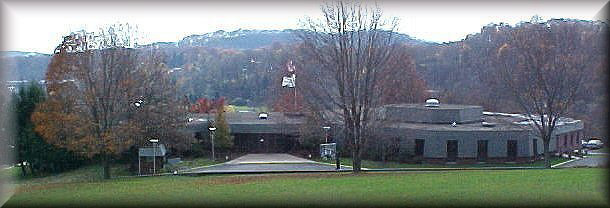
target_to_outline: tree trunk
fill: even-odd
[[[380,142],[382,142],[381,155],[382,165],[385,169],[386,163],[386,151],[387,149],[385,144],[383,140]]]
[[[549,139],[544,139],[543,142],[544,160],[545,165],[543,166],[546,168],[551,168],[551,164],[550,155],[551,155],[549,149],[550,144]]]
[[[110,157],[108,155],[104,154],[102,157],[103,173],[103,178],[106,179],[110,179]]]
[[[360,149],[359,142],[355,141],[354,144],[354,148],[352,152],[353,164],[353,172],[357,174],[358,173],[360,172],[361,168],[361,162],[360,153],[359,155]]]

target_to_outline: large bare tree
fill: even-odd
[[[498,48],[497,55],[500,72],[499,76],[508,87],[512,96],[522,111],[528,118],[532,127],[543,142],[543,146],[545,162],[545,167],[550,168],[550,141],[561,116],[565,116],[577,97],[584,92],[584,84],[589,80],[592,69],[600,63],[595,54],[600,54],[604,47],[603,41],[591,37],[598,37],[601,30],[587,33],[578,31],[575,23],[555,24],[551,21],[544,23],[534,17],[532,22],[524,23],[519,27],[509,31],[506,43]],[[588,41],[600,41],[598,45],[593,47],[581,47]]]
[[[301,47],[304,57],[312,60],[301,60],[301,64],[308,68],[297,74],[297,80],[300,76],[302,81],[297,81],[311,107],[329,112],[332,117],[340,118],[345,136],[349,142],[352,151],[353,165],[354,172],[359,172],[361,168],[361,162],[362,150],[373,124],[374,108],[379,105],[379,98],[385,86],[379,81],[393,69],[385,65],[391,57],[396,46],[393,32],[397,26],[397,19],[387,19],[383,18],[382,12],[376,5],[372,6],[361,2],[351,1],[332,1],[321,5],[322,18],[316,19],[309,18],[304,21],[308,29],[298,35],[304,41]]]

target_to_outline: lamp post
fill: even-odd
[[[322,127],[325,131],[325,143],[328,143],[328,133],[331,128],[330,126],[324,126]]]
[[[152,144],[153,142],[153,175],[157,174],[156,173],[156,144],[160,141],[157,139],[151,139],[149,140]]]
[[[138,147],[138,149],[138,175],[141,176],[141,164],[140,151]],[[133,104],[136,108],[140,108],[143,104],[144,103],[143,99],[139,98],[138,100],[133,103]],[[148,126],[144,127],[147,128],[148,128]]]
[[[212,161],[215,161],[214,143],[214,133],[216,129],[215,127],[210,127],[208,128],[210,132],[211,142],[212,159]]]

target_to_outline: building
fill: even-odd
[[[484,112],[482,106],[442,104],[435,100],[426,103],[412,104],[398,104],[386,105],[377,109],[375,114],[378,125],[378,137],[388,138],[395,143],[397,153],[411,161],[471,163],[478,162],[504,162],[508,161],[525,162],[537,159],[543,152],[543,142],[537,136],[526,116],[519,114]],[[236,113],[227,113],[227,121],[233,135],[236,150],[242,152],[287,152],[298,143],[301,129],[306,122],[305,116],[298,114],[290,114],[278,112],[270,112],[266,118],[260,118],[256,112],[238,112]],[[568,118],[560,118],[550,144],[550,151],[557,154],[564,153],[569,153],[578,148],[583,138],[583,122]],[[195,132],[206,133],[207,114],[196,115],[189,122],[188,129]]]
[[[239,152],[258,153],[277,153],[288,152],[294,149],[298,142],[297,138],[300,134],[300,128],[306,121],[304,114],[294,113],[272,112],[266,113],[265,117],[261,117],[259,113],[253,112],[227,112],[225,118],[231,131],[234,141],[234,150]],[[215,114],[194,114],[187,124],[187,130],[193,132],[197,135],[210,133],[207,131],[208,119],[214,120]]]
[[[400,104],[385,106],[379,110],[380,120],[385,123],[382,136],[394,138],[399,142],[399,154],[404,154],[416,161],[439,162],[459,162],[463,163],[476,162],[504,162],[508,161],[523,162],[534,160],[543,153],[543,144],[541,139],[537,137],[535,132],[526,116],[519,114],[484,112],[482,107],[478,106],[445,104],[434,105],[420,104]],[[554,153],[569,153],[578,148],[583,136],[582,132],[583,126],[581,121],[568,118],[560,118],[550,144],[550,151]]]
[[[166,161],[166,155],[167,151],[164,144],[161,144],[150,147],[145,147],[139,148],[138,155],[139,157],[138,162],[139,170],[140,174],[150,174],[154,172],[159,172],[163,168]]]
[[[18,94],[20,89],[23,88],[27,87],[30,85],[30,81],[26,80],[14,80],[10,81],[6,81],[5,84],[9,92],[13,94]],[[37,82],[40,87],[42,87],[43,91],[46,91],[46,81],[44,80],[40,80]]]

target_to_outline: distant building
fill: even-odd
[[[16,94],[19,93],[19,90],[30,85],[30,81],[26,80],[13,80],[11,81],[7,81],[6,80],[5,85],[10,93]],[[46,82],[45,80],[41,80],[36,83],[40,84],[38,85],[43,88],[43,91],[46,91]]]
[[[157,174],[163,168],[167,158],[166,157],[167,151],[164,144],[160,144],[158,145],[149,147],[145,147],[139,148],[138,154],[139,158],[139,168],[142,174],[151,174],[156,170]]]
[[[411,161],[444,162],[458,162],[462,163],[481,162],[501,162],[510,161],[521,162],[532,161],[543,154],[543,144],[541,139],[537,137],[525,115],[489,112],[484,112],[482,106],[444,104],[432,99],[429,103],[409,104],[397,104],[387,105],[376,109],[376,119],[380,124],[378,137],[391,138],[399,154],[403,155]],[[300,132],[306,120],[303,115],[291,113],[269,112],[266,119],[259,118],[257,113],[249,112],[225,113],[232,134],[235,138],[235,150],[242,152],[286,152],[299,143]],[[560,118],[550,144],[550,152],[555,153],[568,153],[577,148],[583,139],[583,122],[568,118]],[[200,134],[206,134],[207,114],[194,115],[189,123],[187,129]]]

